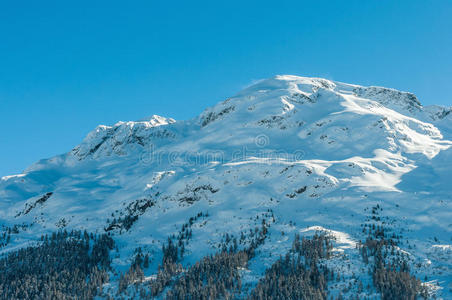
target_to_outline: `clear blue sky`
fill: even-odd
[[[113,124],[120,120],[137,120],[152,113],[182,119],[194,117],[205,108],[234,94],[251,81],[279,74],[314,76],[364,85],[379,85],[415,92],[424,104],[452,105],[452,1],[399,0],[315,1],[103,1],[0,1],[0,176],[20,172],[36,160],[66,152],[81,141],[84,136],[98,124]]]

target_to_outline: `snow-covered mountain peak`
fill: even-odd
[[[327,159],[333,157],[343,159],[354,153],[364,155],[381,148],[392,152],[421,153],[431,158],[445,147],[440,130],[431,121],[440,118],[439,114],[447,115],[446,111],[430,108],[424,110],[421,104],[413,94],[380,87],[365,87],[322,79],[285,75],[279,75],[268,79],[259,81],[226,100],[206,109],[194,122],[180,122],[176,124],[175,120],[154,115],[137,121],[119,122],[113,126],[101,125],[87,135],[83,142],[71,151],[70,156],[80,160],[88,158],[104,158],[114,155],[123,156],[146,151],[151,147],[173,146],[180,150],[190,144],[193,149],[199,150],[203,149],[205,141],[212,141],[207,144],[212,149],[221,149],[228,145],[237,145],[237,141],[248,141],[247,147],[253,146],[253,136],[263,133],[271,139],[273,147],[285,148],[284,139],[290,137],[293,141],[290,147],[297,148],[301,142],[305,150],[309,149],[312,158]],[[362,131],[371,132],[373,136],[378,137],[378,143],[366,142]],[[444,127],[449,123],[444,122],[440,125]]]
[[[203,143],[208,140],[211,149],[221,149],[228,145],[237,145],[238,140],[248,141],[247,147],[254,146],[253,136],[263,133],[271,139],[274,149],[288,147],[283,140],[290,137],[293,141],[290,147],[296,149],[301,142],[304,148],[316,159],[344,159],[353,153],[363,155],[381,148],[391,152],[420,153],[428,157],[432,157],[449,144],[442,141],[442,134],[435,125],[425,121],[439,120],[439,108],[424,108],[413,94],[380,87],[365,87],[322,79],[285,75],[279,75],[268,79],[259,81],[238,93],[234,96],[207,109],[193,122],[180,122],[176,124],[175,120],[154,115],[137,121],[119,122],[113,126],[101,125],[87,135],[83,142],[71,151],[70,156],[78,160],[104,158],[114,155],[123,156],[146,151],[151,147],[173,146],[179,150],[189,144],[195,149],[200,150],[204,147]],[[372,132],[373,136],[378,137],[378,143],[367,142],[363,131]],[[447,127],[448,122],[443,122],[440,126]],[[441,115],[448,115],[444,109]],[[189,139],[189,143],[179,143]]]
[[[369,87],[333,81],[321,78],[317,78],[303,77],[291,75],[278,75],[272,78],[259,81],[240,92],[236,96],[255,96],[260,93],[280,91],[284,91],[289,94],[296,94],[311,95],[320,90],[324,90],[333,91],[340,94],[352,94],[358,97],[373,100],[389,108],[394,109],[400,112],[407,112],[414,113],[418,112],[422,109],[422,105],[414,94],[389,88],[374,86]]]
[[[315,103],[318,95],[323,91],[329,93],[334,93],[335,84],[328,80],[317,78],[311,78],[286,75],[279,75],[269,79],[261,80],[246,88],[234,96],[210,108],[206,109],[200,117],[201,124],[203,127],[217,120],[227,118],[230,123],[229,116],[237,116],[238,120],[232,121],[251,126],[252,122],[262,125],[276,122],[277,124],[281,120],[283,115],[289,115],[296,112],[295,106],[300,104],[311,103]]]
[[[378,102],[383,105],[387,107],[395,110],[402,113],[407,112],[407,111],[413,114],[420,112],[422,110],[422,106],[420,102],[414,94],[407,92],[403,92],[393,89],[388,88],[371,86],[369,87],[360,87],[356,87],[353,91],[358,97],[370,99]]]
[[[239,238],[245,233],[254,231],[271,211],[271,226],[268,237],[242,275],[252,287],[281,254],[287,253],[296,233],[304,235],[311,228],[324,229],[336,236],[335,247],[341,250],[332,266],[342,279],[352,281],[355,274],[366,283],[372,281],[355,245],[367,237],[364,225],[387,226],[392,234],[401,235],[411,243],[400,245],[417,277],[437,281],[443,288],[438,295],[447,299],[452,298],[447,286],[452,283],[452,258],[450,248],[452,228],[451,219],[452,121],[451,109],[438,106],[423,107],[413,94],[379,87],[365,87],[317,78],[282,75],[254,83],[232,97],[205,110],[199,117],[184,122],[155,116],[136,121],[119,122],[112,126],[101,125],[87,135],[83,142],[67,154],[38,162],[20,175],[3,177],[0,182],[0,221],[12,227],[17,224],[20,231],[1,251],[8,251],[23,246],[43,233],[65,228],[111,233],[119,245],[112,267],[123,272],[129,266],[138,247],[155,258],[145,276],[154,276],[157,271],[162,245],[172,236],[178,236],[178,230],[189,225],[194,236],[185,245],[184,266],[193,265],[203,257],[219,251],[226,234]]]
[[[151,117],[142,119],[138,121],[129,121],[125,122],[121,121],[112,126],[101,125],[89,133],[80,145],[74,148],[70,153],[79,159],[83,159],[89,157],[97,158],[102,157],[109,156],[113,154],[120,155],[127,155],[139,150],[149,144],[158,140],[169,138],[174,138],[176,135],[164,126],[176,123],[175,119],[162,117],[157,115],[152,115]]]
[[[400,151],[407,153],[421,153],[431,158],[449,144],[442,141],[443,136],[438,128],[424,120],[431,121],[429,110],[423,111],[420,103],[413,94],[380,87],[364,87],[321,79],[284,75],[260,81],[246,88],[234,96],[204,111],[199,118],[201,127],[209,132],[234,131],[233,140],[242,135],[252,135],[255,131],[263,132],[275,142],[282,137],[291,138],[296,145],[296,136],[305,149],[310,149],[309,153],[317,153],[316,159],[335,158],[344,158],[353,153],[364,155],[380,148],[396,153]],[[368,141],[369,135],[373,137],[372,141]],[[276,145],[285,144],[281,142]]]
[[[157,115],[150,115],[152,116],[140,119],[137,121],[135,122],[141,122],[150,123],[148,124],[152,127],[155,127],[163,125],[171,124],[176,122],[177,121],[172,118],[168,118]]]

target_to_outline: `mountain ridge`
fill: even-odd
[[[2,177],[0,181],[0,223],[9,226],[20,224],[34,224],[16,235],[8,245],[0,249],[2,254],[35,241],[38,234],[66,228],[112,234],[119,246],[118,257],[113,260],[114,269],[124,271],[138,246],[154,257],[145,276],[156,275],[162,245],[189,219],[203,211],[202,222],[193,226],[193,239],[187,244],[183,264],[189,265],[218,250],[226,232],[237,237],[244,231],[253,230],[271,210],[272,220],[268,238],[259,248],[242,278],[252,289],[279,255],[288,252],[295,233],[308,236],[315,231],[325,231],[335,237],[333,267],[345,275],[344,282],[352,282],[355,272],[364,283],[371,281],[355,245],[363,239],[362,226],[368,222],[371,207],[384,208],[379,215],[394,232],[403,236],[410,242],[399,246],[410,258],[410,266],[431,292],[446,298],[450,296],[452,265],[451,240],[452,236],[450,186],[452,116],[450,108],[431,106],[423,107],[414,94],[378,87],[364,87],[322,79],[279,75],[250,86],[232,97],[209,108],[191,120],[181,121],[155,116],[138,121],[120,122],[112,126],[101,125],[87,135],[83,142],[68,153],[38,162],[19,175]],[[332,293],[337,294],[340,288],[331,286]],[[378,295],[377,290],[371,290],[367,295]],[[436,282],[424,281],[425,275]],[[374,225],[382,222],[372,219]],[[347,262],[356,266],[347,268]],[[351,288],[348,295],[357,291]]]

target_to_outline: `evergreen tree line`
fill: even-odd
[[[303,238],[300,242],[300,236],[296,235],[291,249],[285,256],[278,259],[266,272],[265,277],[260,280],[255,288],[251,293],[249,297],[250,300],[283,299],[327,299],[327,281],[334,279],[334,273],[321,263],[321,259],[329,259],[331,256],[332,245],[330,237],[324,234],[315,234],[311,239]]]
[[[173,278],[184,270],[180,262],[183,258],[185,251],[185,247],[189,242],[192,236],[192,232],[191,228],[199,218],[207,218],[210,214],[202,212],[199,212],[196,216],[190,217],[189,221],[182,225],[182,227],[177,236],[174,235],[168,239],[167,243],[162,246],[162,250],[163,256],[161,265],[159,266],[156,279],[149,282],[150,296],[155,297],[161,294],[165,288],[169,286],[173,283]],[[177,242],[173,242],[174,238]]]
[[[247,267],[248,261],[254,257],[256,249],[265,242],[268,232],[268,227],[270,226],[266,220],[262,219],[261,228],[257,227],[251,233],[249,246],[243,249],[238,251],[237,240],[233,235],[226,234],[219,253],[205,257],[194,265],[188,268],[174,283],[164,298],[168,300],[183,299],[234,299],[242,293],[242,284],[239,269]]]
[[[162,263],[158,268],[156,279],[149,282],[150,296],[155,297],[161,294],[165,288],[171,284],[174,276],[180,274],[183,270],[182,266],[180,262],[183,256],[182,249],[177,244],[173,242],[171,238],[168,238],[168,242],[167,245],[163,245],[162,250],[163,254]]]
[[[397,299],[406,300],[413,300],[421,297],[427,300],[428,296],[427,288],[423,286],[421,281],[414,276],[410,274],[410,269],[405,255],[397,249],[398,241],[401,237],[393,233],[392,235],[387,233],[387,229],[382,225],[365,225],[362,232],[369,233],[364,243],[359,242],[358,246],[363,260],[366,264],[369,264],[372,275],[373,283],[378,292],[380,292],[383,300]],[[378,216],[378,209],[383,210],[377,207],[372,210],[372,220],[381,220]]]
[[[106,235],[94,235],[79,231],[60,231],[41,237],[42,243],[38,246],[22,248],[16,251],[12,251],[0,258],[0,299],[93,299],[101,290],[102,285],[109,280],[107,272],[110,268],[110,261],[109,252],[114,246],[114,241]]]
[[[240,294],[242,286],[239,269],[246,267],[249,259],[247,252],[242,250],[238,252],[223,252],[210,256],[205,257],[187,270],[174,284],[171,289],[166,295],[165,299],[169,300],[186,299],[197,299],[201,300],[216,299],[232,299],[236,294]]]
[[[241,292],[242,284],[238,268],[246,268],[248,262],[255,254],[256,248],[264,243],[270,226],[264,218],[261,223],[261,227],[250,231],[249,245],[242,250],[238,251],[237,240],[233,235],[225,234],[223,242],[218,247],[222,250],[214,255],[210,255],[184,270],[180,262],[183,258],[184,252],[184,244],[188,242],[191,237],[191,227],[199,217],[208,217],[208,213],[200,213],[196,216],[191,218],[183,225],[179,234],[168,238],[167,242],[162,247],[163,258],[155,278],[144,285],[139,285],[143,277],[141,268],[145,264],[138,254],[127,273],[121,276],[118,290],[119,294],[126,292],[128,285],[135,283],[139,289],[140,298],[149,299],[160,296],[165,289],[169,288],[164,299],[232,299]]]
[[[4,247],[8,245],[11,239],[11,235],[14,234],[18,234],[21,232],[19,231],[24,231],[33,225],[25,224],[25,223],[20,225],[16,224],[12,226],[8,226],[2,225],[1,231],[0,234],[0,248]]]
[[[172,282],[173,277],[182,272],[182,266],[179,262],[183,257],[184,249],[184,245],[179,246],[180,243],[173,243],[173,237],[169,237],[166,244],[163,244],[162,249],[163,256],[162,261],[158,268],[156,278],[150,281],[146,289],[141,286],[140,291],[141,298],[146,298],[155,297],[161,294],[166,287]],[[129,269],[125,274],[121,274],[119,279],[118,294],[119,295],[126,291],[130,284],[140,284],[144,278],[143,268],[147,268],[149,265],[149,257],[147,253],[144,257],[139,249],[135,257],[135,258]],[[185,232],[185,224],[183,225],[184,230]]]
[[[119,294],[123,293],[128,287],[131,283],[139,284],[144,280],[144,274],[143,269],[147,269],[149,266],[149,260],[150,258],[148,253],[143,255],[141,247],[136,248],[136,254],[134,259],[128,271],[124,274],[120,274],[119,282],[118,293]]]

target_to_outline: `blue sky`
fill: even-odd
[[[252,81],[281,74],[323,77],[340,81],[365,85],[379,85],[414,92],[424,104],[452,105],[452,1],[399,0],[349,1],[209,1],[0,1],[0,176],[21,172],[27,166],[39,159],[67,152],[98,124],[113,124],[120,120],[135,120],[154,113],[183,120],[194,117],[205,108],[234,94]]]

